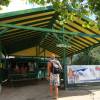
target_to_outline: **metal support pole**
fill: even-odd
[[[67,65],[66,52],[66,48],[63,48],[63,59],[64,71],[64,88],[66,91],[67,85]]]
[[[37,45],[36,47],[36,56],[38,56],[38,51],[39,47]]]
[[[1,40],[0,42],[0,58],[3,59],[4,62],[3,62],[6,68],[6,56],[7,54],[5,48],[3,46]]]
[[[86,64],[89,65],[90,63],[90,59],[89,54],[90,48],[88,48],[85,52],[85,57],[88,57],[88,60]]]
[[[44,61],[46,64],[46,50],[44,48]],[[44,79],[46,76],[46,70],[47,68],[45,66],[44,71]]]
[[[71,57],[71,63],[69,64],[72,64],[73,54]]]
[[[45,62],[46,54],[46,50],[44,48],[44,60]]]
[[[88,63],[87,63],[89,66],[90,62],[90,57],[89,53],[90,51],[90,47],[87,51],[88,57]]]
[[[1,69],[1,65],[2,67],[1,62],[2,55],[2,51],[1,40],[0,42],[0,94],[1,92],[1,86],[2,80]]]
[[[2,51],[1,40],[0,42],[0,59],[2,55]]]
[[[39,57],[40,55],[43,51],[44,50],[40,47],[40,43],[38,46],[37,53]]]
[[[66,49],[67,48],[63,47],[63,59],[64,71],[63,70],[64,74],[64,90],[66,90],[67,86],[67,82],[68,84],[67,79],[68,81],[67,76],[67,60],[66,53]],[[63,33],[63,42],[65,45],[65,38]],[[64,28],[63,26],[63,30],[64,32]]]

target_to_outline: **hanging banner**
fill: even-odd
[[[67,69],[68,67],[67,71],[68,79],[68,84],[84,83],[93,82],[100,82],[100,65],[68,65]]]

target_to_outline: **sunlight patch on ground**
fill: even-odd
[[[82,96],[70,96],[66,97],[68,96],[64,97],[61,97],[57,100],[92,100],[92,97],[89,95],[86,95]]]

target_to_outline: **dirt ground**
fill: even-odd
[[[0,100],[55,100],[50,97],[49,96],[49,91],[48,82],[46,81],[40,81],[38,82],[37,83],[32,85],[22,86],[18,87],[20,86],[15,87],[11,86],[13,87],[4,87],[3,86],[2,91],[0,95]],[[96,87],[93,88],[93,86],[91,89],[85,88],[76,88],[75,90],[75,88],[63,90],[61,88],[59,91],[59,99],[57,100],[100,100],[100,88]]]

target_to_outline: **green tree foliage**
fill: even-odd
[[[10,2],[10,0],[0,0],[0,9],[2,9],[1,5],[2,6],[8,6]]]
[[[73,59],[72,64],[81,65],[85,65],[90,64],[91,65],[96,64],[94,65],[98,64],[96,65],[100,64],[100,46],[99,46],[95,48],[93,48],[93,49],[88,52],[90,53],[82,52],[74,56]]]
[[[97,15],[96,16],[96,22],[99,28],[100,28],[100,0],[24,0],[30,3],[41,5],[45,5],[49,3],[49,4],[53,4],[52,5],[55,10],[59,15],[59,23],[62,24],[66,23],[67,21],[68,20],[74,21],[73,20],[73,16],[77,15],[80,16],[78,15],[82,16],[84,15],[89,16],[93,14]],[[89,23],[84,23],[83,27],[85,27],[89,28],[95,25],[93,22],[87,22]],[[0,4],[2,5],[6,5],[7,6],[9,4],[10,0],[0,0]],[[72,9],[74,10],[71,10]]]
[[[90,61],[89,57],[86,53],[82,52],[73,57],[72,64],[79,65],[88,65]]]
[[[94,48],[90,51],[89,55],[91,59],[90,58],[91,61],[90,62],[94,64],[100,64],[100,46],[99,46],[95,48]]]
[[[83,15],[89,16],[95,14],[96,16],[96,24],[92,22],[87,22],[83,24],[83,27],[89,28],[95,25],[98,25],[98,28],[100,28],[100,0],[26,0],[29,1],[31,3],[35,3],[41,5],[45,5],[49,3],[52,4],[56,12],[57,11],[59,14],[59,23],[62,24],[67,23],[67,20],[69,20],[73,21],[74,17],[72,16],[78,15],[79,17],[79,14],[82,18]]]

